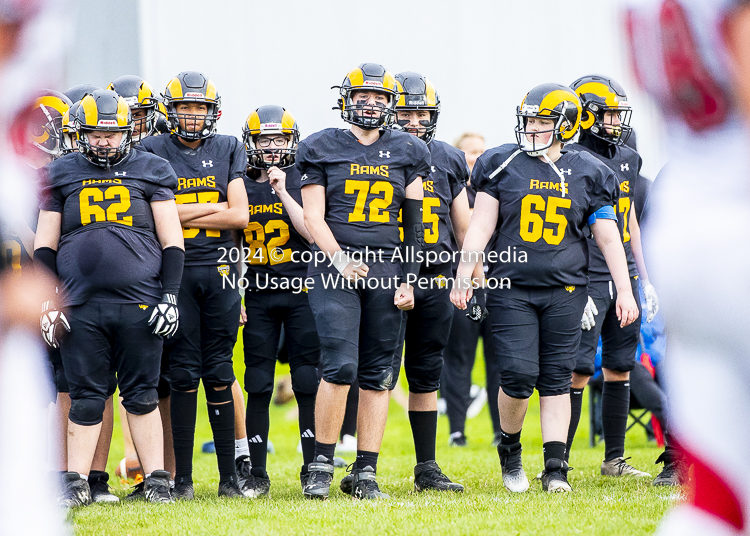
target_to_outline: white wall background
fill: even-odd
[[[160,91],[171,77],[183,70],[201,70],[215,82],[222,97],[223,115],[218,128],[222,133],[239,135],[246,115],[263,104],[279,104],[294,112],[304,136],[328,126],[345,126],[333,108],[338,94],[329,87],[340,83],[348,71],[362,62],[379,62],[394,73],[411,69],[427,76],[436,85],[443,104],[437,137],[450,142],[465,130],[481,132],[490,147],[514,140],[515,108],[529,89],[543,82],[570,83],[584,74],[599,73],[614,77],[627,89],[634,111],[632,123],[637,132],[646,175],[653,179],[665,160],[659,143],[661,123],[653,106],[639,93],[630,74],[616,0],[448,0],[384,2],[348,2],[319,0],[138,0],[139,29],[131,33],[139,41],[141,69],[139,73]],[[87,8],[78,16],[90,21],[96,9],[114,13],[118,0],[83,1]],[[77,47],[75,61],[87,62],[87,48]],[[129,44],[113,34],[111,43],[120,48]]]

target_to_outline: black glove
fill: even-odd
[[[155,307],[148,323],[149,326],[154,325],[153,334],[167,338],[172,337],[176,332],[179,326],[179,312],[177,306],[177,296],[173,294],[165,294],[162,299],[162,302]]]
[[[486,306],[486,290],[479,288],[474,290],[474,292],[471,298],[467,304],[467,309],[466,316],[473,321],[481,323],[484,320],[489,316],[489,312]]]

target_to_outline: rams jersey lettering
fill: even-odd
[[[522,153],[516,156],[503,171],[490,180],[489,176],[518,149],[517,144],[506,144],[485,153],[479,158],[473,170],[472,181],[479,191],[489,194],[500,202],[496,241],[493,248],[499,259],[491,267],[491,277],[508,277],[513,285],[541,287],[587,285],[588,250],[585,232],[588,217],[604,206],[613,206],[617,200],[617,182],[613,172],[590,154],[566,149],[555,164],[565,179],[563,186],[561,179],[548,163]]]
[[[161,246],[157,238],[150,202],[174,199],[173,189],[176,185],[176,177],[168,162],[156,156],[132,150],[121,162],[109,169],[94,165],[77,153],[55,160],[43,169],[47,185],[41,206],[43,210],[62,213],[61,237],[57,257],[57,269],[65,290],[65,305],[72,306],[94,300],[115,303],[157,304],[161,298]]]
[[[434,140],[428,145],[431,155],[431,173],[423,179],[424,200],[423,205],[424,239],[423,252],[434,251],[438,253],[453,250],[452,230],[450,222],[450,208],[454,200],[464,189],[468,180],[469,172],[463,152],[456,148],[442,141]],[[428,267],[423,264],[422,269],[435,270],[434,266]]]
[[[637,152],[626,146],[619,146],[609,145],[611,157],[604,156],[581,143],[577,143],[566,146],[574,150],[585,151],[601,161],[614,172],[618,182],[619,195],[615,207],[615,211],[618,217],[618,225],[626,254],[630,277],[638,275],[630,240],[629,223],[630,213],[635,207],[635,194],[639,171],[641,166],[641,159]],[[589,246],[589,281],[608,281],[612,279],[605,258],[594,240],[591,236],[588,240]]]
[[[197,149],[191,149],[181,143],[176,135],[147,137],[136,147],[155,154],[169,161],[177,176],[177,183],[174,191],[177,204],[200,203],[218,203],[227,201],[228,184],[238,178],[243,178],[247,163],[245,150],[242,144],[234,136],[218,135],[207,138]],[[206,265],[218,265],[222,255],[220,248],[230,249],[234,246],[231,230],[183,229],[186,253],[185,266]]]
[[[427,177],[430,172],[430,152],[423,141],[405,132],[388,130],[382,131],[379,140],[368,146],[364,145],[348,130],[330,128],[312,135],[299,143],[296,162],[301,176],[301,186],[316,184],[326,187],[326,222],[342,249],[349,251],[379,250],[389,259],[401,243],[398,218],[400,209],[405,197],[405,188],[418,177]]]
[[[301,252],[310,250],[310,243],[298,233],[293,224],[286,209],[269,182],[258,182],[246,176],[245,183],[249,204],[249,223],[243,234],[244,258],[247,266],[246,276],[249,289],[257,289],[257,278],[264,282],[266,277],[279,281],[283,279],[306,278],[308,265],[301,261]],[[286,190],[295,201],[301,206],[300,176],[295,167],[285,169],[286,175]]]

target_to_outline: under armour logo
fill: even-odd
[[[114,172],[114,175],[117,177],[122,177],[126,176],[126,172],[122,171],[124,172]]]
[[[306,180],[308,179],[308,175],[306,174],[304,174],[301,178],[300,180],[301,182]]]
[[[203,160],[202,163],[203,167],[213,167],[212,159],[207,161]]]
[[[627,163],[623,163],[625,164],[621,164],[621,171],[629,171],[629,164]]]
[[[436,172],[436,168],[435,166],[431,166],[431,172],[434,173]]]
[[[560,169],[561,174],[568,174],[570,176],[572,173],[572,169]]]
[[[380,158],[387,157],[385,158],[390,158],[390,151],[384,151],[380,150],[379,153]]]

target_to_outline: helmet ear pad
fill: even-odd
[[[582,119],[580,124],[581,128],[587,130],[591,128],[596,120],[596,115],[584,107]]]

